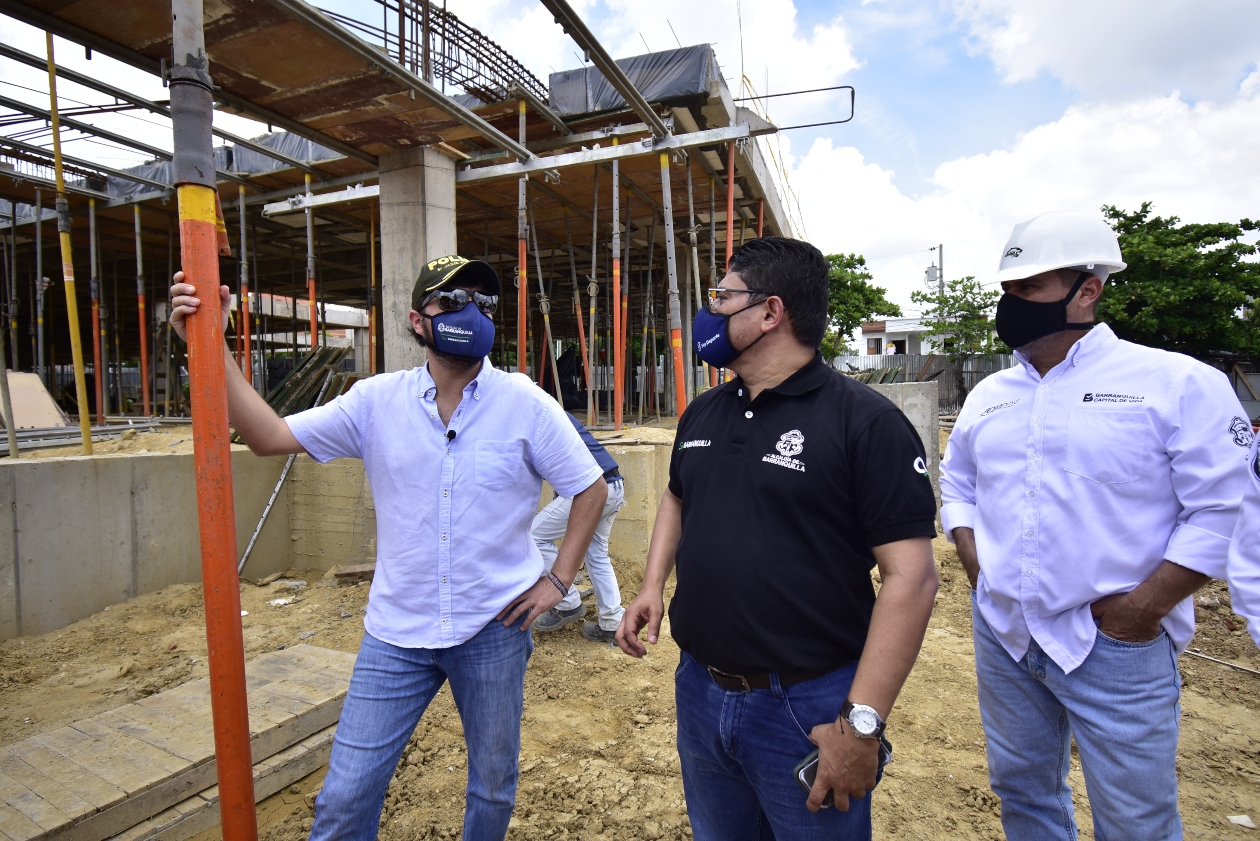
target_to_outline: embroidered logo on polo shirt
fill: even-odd
[[[1113,393],[1085,393],[1082,402],[1110,403],[1121,403],[1125,404],[1140,403],[1144,402],[1144,396]]]
[[[710,447],[712,442],[708,439],[695,439],[683,442],[678,445],[678,450],[681,451],[687,449],[701,447]]]
[[[806,471],[803,463],[794,457],[803,451],[804,435],[797,428],[781,435],[779,442],[774,446],[778,453],[773,453],[763,456],[762,461],[793,469],[802,472]]]
[[[929,475],[924,459],[921,457],[917,457],[913,464],[915,471],[926,477]]]
[[[1239,416],[1235,416],[1232,420],[1230,425],[1229,430],[1233,438],[1233,442],[1239,447],[1250,448],[1255,438],[1251,425],[1247,420]]]
[[[1007,402],[998,404],[987,408],[981,413],[980,417],[984,417],[1002,409],[1008,408],[1015,405],[1020,401],[1018,399]]]

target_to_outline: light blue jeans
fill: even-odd
[[[772,688],[738,692],[717,687],[703,666],[685,651],[676,672],[677,743],[689,818],[695,841],[869,841],[872,837],[871,794],[851,801],[847,813],[831,807],[812,814],[806,807],[808,793],[796,782],[794,768],[815,748],[807,736],[815,725],[836,721],[856,672],[856,662],[816,679],[785,687],[772,677]]]
[[[1119,642],[1099,633],[1092,651],[1079,667],[1067,675],[1033,640],[1024,658],[1016,663],[1001,645],[978,611],[972,592],[973,631],[980,710],[986,737],[991,789],[1001,798],[1002,825],[1009,841],[1066,841],[1077,838],[1071,788],[1066,783],[1071,761],[1070,742],[1075,737],[1098,841],[1163,841],[1182,838],[1182,826],[1177,806],[1178,786],[1175,767],[1180,715],[1180,676],[1172,643],[1164,631],[1148,643]]]
[[[503,841],[511,818],[517,788],[524,673],[533,645],[531,634],[493,620],[471,639],[448,649],[407,649],[364,635],[334,741],[327,775],[316,805],[311,841],[369,841],[376,838],[386,790],[406,745],[422,715],[444,682],[448,680],[463,724],[468,757],[468,785],[462,838],[466,841]]]
[[[599,626],[605,631],[616,631],[624,614],[618,582],[609,555],[609,537],[617,512],[625,505],[623,479],[609,480],[606,502],[585,557],[585,566],[595,592]],[[565,535],[573,498],[557,497],[536,514],[532,524],[532,535],[542,555],[546,569],[551,570],[559,551],[555,542]],[[581,606],[580,590],[572,585],[567,594],[557,606],[556,610],[571,610]]]

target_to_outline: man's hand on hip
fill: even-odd
[[[1152,609],[1133,593],[1133,592],[1110,595],[1093,602],[1091,606],[1092,615],[1099,619],[1099,631],[1113,639],[1126,642],[1147,642],[1154,639],[1160,631],[1163,614]]]
[[[655,646],[658,640],[660,627],[664,611],[662,594],[645,588],[625,610],[623,617],[616,633],[616,642],[625,653],[636,658],[641,658],[647,653],[647,649],[637,636],[646,624],[648,630],[647,641]]]
[[[807,800],[807,807],[812,813],[820,810],[829,790],[834,792],[835,809],[848,811],[850,797],[863,798],[876,785],[878,774],[879,741],[875,739],[859,739],[848,724],[841,719],[831,723],[816,726],[811,730],[809,738],[820,750],[815,780]]]
[[[536,618],[560,603],[564,596],[548,577],[544,576],[536,583],[516,598],[495,617],[506,627],[511,627],[518,619],[525,617],[520,630],[527,631]]]

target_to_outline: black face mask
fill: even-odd
[[[1009,293],[1003,294],[996,307],[995,326],[999,338],[1012,349],[1020,348],[1040,338],[1069,330],[1090,330],[1094,323],[1068,323],[1067,318],[1067,306],[1086,280],[1093,275],[1088,272],[1081,272],[1075,284],[1063,299],[1053,302],[1033,302]]]

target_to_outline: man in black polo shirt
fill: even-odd
[[[827,367],[818,352],[827,321],[828,265],[816,247],[791,239],[761,238],[735,251],[721,287],[710,290],[709,307],[697,315],[693,337],[700,358],[739,377],[696,398],[680,420],[667,489],[659,506],[641,591],[626,612],[616,638],[623,651],[638,658],[647,652],[637,635],[646,624],[649,644],[658,641],[665,580],[677,565],[677,587],[669,609],[673,636],[683,652],[676,676],[677,736],[689,816],[696,841],[755,839],[867,839],[871,834],[869,791],[879,779],[879,736],[921,645],[938,583],[929,539],[935,534],[935,504],[921,441],[905,416],[886,398]],[[816,745],[820,753],[815,782],[807,798],[797,784],[793,769]],[[869,572],[877,564],[883,582],[877,599]],[[821,808],[834,795],[835,809]]]

